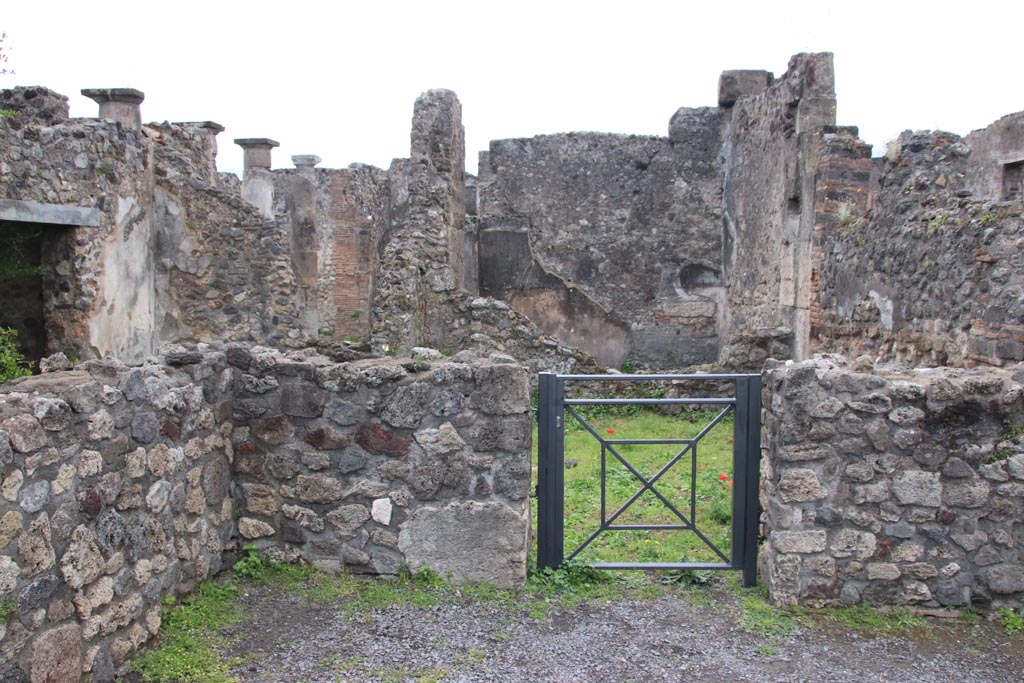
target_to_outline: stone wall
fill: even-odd
[[[824,137],[821,155],[847,167],[846,177],[824,176],[818,180],[819,206],[824,208],[817,221],[816,245],[820,245],[820,278],[816,285],[821,310],[814,323],[815,349],[891,359],[914,365],[1006,365],[1024,360],[1024,205],[1020,200],[1005,202],[972,196],[972,189],[983,177],[972,149],[958,136],[943,132],[903,133],[891,146],[885,158],[875,163],[874,181],[868,181],[866,146],[851,131]],[[860,172],[851,169],[850,164],[862,164]],[[871,191],[871,205],[864,198]]]
[[[1024,594],[1024,364],[1006,370],[918,369],[874,369],[866,356],[849,365],[840,356],[816,356],[808,361],[771,366],[766,373],[763,434],[769,446],[762,467],[761,495],[769,535],[761,553],[762,569],[774,601],[810,605],[867,603],[936,606],[982,605],[1020,608]]]
[[[681,109],[672,119],[669,138],[577,133],[491,142],[489,153],[482,154],[477,186],[480,219],[479,250],[481,293],[502,298],[549,333],[592,354],[603,366],[618,367],[626,358],[655,367],[710,362],[717,358],[722,297],[720,206],[722,174],[720,157],[722,114],[715,108]]]
[[[747,338],[765,339],[771,330],[791,330],[794,358],[806,355],[810,331],[811,249],[815,207],[815,179],[817,172],[817,141],[823,127],[835,124],[834,76],[831,53],[799,54],[791,59],[787,72],[775,80],[768,73],[766,90],[738,96],[733,103],[725,136],[724,231],[724,269],[728,290],[723,357],[731,365],[743,365]],[[722,87],[728,91],[728,71],[723,77]]]
[[[394,573],[401,564],[430,568],[456,582],[484,580],[509,588],[524,583],[528,540],[531,427],[528,372],[520,366],[462,356],[450,360],[424,348],[414,358],[335,363],[309,349],[286,354],[263,347],[217,344],[173,348],[143,367],[128,367],[113,361],[88,361],[75,369],[16,380],[3,386],[0,401],[0,601],[15,611],[0,628],[0,674],[10,680],[76,680],[79,671],[104,681],[125,670],[128,657],[159,630],[162,597],[183,593],[221,567],[222,553],[246,542],[276,560],[302,560],[332,571]]]
[[[67,119],[67,98],[42,88],[17,88],[0,92],[0,108],[19,112],[15,117],[0,117],[0,192],[6,201],[97,210],[98,226],[39,224],[43,230],[42,281],[47,348],[82,359],[110,355],[129,361],[139,361],[164,342],[172,340],[241,339],[286,344],[298,318],[286,234],[241,201],[237,184],[226,183],[214,170],[215,136],[221,127],[208,123],[162,124],[136,128],[113,120]]]

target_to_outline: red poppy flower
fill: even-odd
[[[606,430],[608,434],[614,434],[615,432],[615,430],[611,428],[610,428]]]
[[[725,473],[721,473],[719,476],[719,480],[720,480],[724,481],[729,479],[729,476]]]

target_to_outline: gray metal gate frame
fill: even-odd
[[[564,444],[565,414],[567,410],[627,467],[642,486],[639,491],[610,518],[606,516],[602,498],[602,525],[570,556],[570,560],[601,532],[622,529],[676,529],[696,532],[724,561],[720,563],[594,563],[593,568],[655,570],[706,569],[742,571],[742,584],[748,586],[756,585],[757,542],[759,517],[758,498],[760,447],[761,376],[757,374],[668,374],[568,375],[540,372],[538,414],[538,520],[537,563],[539,568],[557,568],[565,562],[564,539]],[[691,489],[691,519],[687,518],[653,487],[658,479],[690,451],[695,459],[697,441],[729,413],[734,413],[732,542],[730,557],[726,558],[696,527]],[[579,405],[668,405],[672,404],[724,406],[718,416],[693,439],[652,440],[638,439],[605,439],[579,418],[572,407]],[[736,388],[731,398],[610,398],[574,399],[565,397],[566,381],[638,382],[677,381],[733,381]],[[683,520],[683,525],[613,525],[616,517],[648,489]],[[679,443],[684,448],[652,477],[644,477],[613,449],[615,445]]]

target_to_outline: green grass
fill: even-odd
[[[696,459],[689,452],[656,482],[654,487],[684,515],[690,517],[690,495],[696,483],[695,525],[728,557],[731,546],[732,489],[732,447],[733,423],[730,415],[698,442]],[[567,412],[565,434],[565,459],[577,464],[565,470],[565,548],[568,555],[600,526],[602,443]],[[723,562],[694,532],[673,530],[622,530],[603,532],[575,558],[581,563],[610,562]],[[602,439],[687,439],[696,436],[718,413],[685,411],[673,416],[636,408],[608,408],[601,406],[578,411]],[[648,480],[680,451],[685,445],[606,445],[604,449],[607,519],[643,486],[639,479],[611,452],[612,447]],[[681,522],[660,499],[647,490],[616,519],[615,524],[677,524]]]
[[[796,632],[799,626],[798,614],[772,605],[768,601],[767,588],[763,585],[750,589],[735,589],[740,592],[741,610],[739,621],[740,628],[749,633],[766,637],[790,635]]]
[[[235,661],[224,661],[217,650],[224,640],[217,635],[217,631],[240,622],[243,617],[235,601],[239,593],[238,586],[229,582],[214,582],[209,580],[202,583],[195,592],[184,598],[177,604],[170,598],[166,599],[161,630],[161,643],[158,648],[147,651],[133,662],[132,669],[141,674],[145,681],[157,682],[188,681],[192,683],[229,683],[235,680],[228,674]]]
[[[0,600],[0,624],[4,624],[13,616],[17,615],[18,611],[16,602],[13,596]]]
[[[842,608],[834,608],[819,612],[814,612],[815,616],[838,623],[847,629],[877,633],[904,633],[915,629],[928,628],[928,624],[922,617],[914,616],[905,607],[886,607],[880,608],[865,604],[859,604],[854,606]]]

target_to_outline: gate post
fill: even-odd
[[[734,454],[733,531],[732,564],[743,569],[743,586],[749,587],[757,584],[757,550],[759,515],[759,471],[760,449],[761,393],[762,382],[760,375],[750,375],[736,379],[736,411],[734,423]]]
[[[539,373],[538,430],[538,519],[537,564],[539,569],[560,567],[564,558],[564,545],[563,541],[564,525],[563,509],[564,497],[564,380],[553,373]]]

